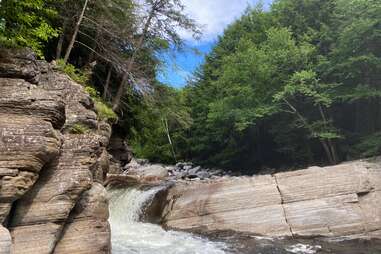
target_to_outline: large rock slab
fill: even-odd
[[[207,230],[234,230],[246,232],[253,232],[259,234],[284,235],[291,235],[289,227],[285,219],[280,195],[274,178],[270,176],[257,176],[255,177],[233,178],[222,179],[214,182],[185,183],[179,184],[169,191],[168,197],[168,204],[164,212],[165,216],[166,226],[175,228],[190,229],[203,228]]]
[[[364,216],[364,220],[365,226],[366,231],[370,232],[374,231],[381,230],[381,191],[375,191],[377,192],[372,192],[366,195],[363,195],[359,197],[359,204],[362,210]]]
[[[363,233],[365,232],[363,216],[359,203],[358,196],[355,194],[348,194],[335,197],[324,198],[290,203],[284,205],[286,218],[294,235],[305,236],[314,236],[318,235],[329,236],[342,236]]]
[[[365,163],[357,162],[352,162],[330,167],[314,167],[304,170],[300,170],[292,172],[280,173],[275,175],[284,203],[289,203],[294,202],[328,197],[332,197],[354,193],[360,193],[372,191],[372,186],[369,173]]]
[[[369,160],[361,160],[328,167],[314,167],[298,171],[251,177],[227,177],[214,181],[197,181],[177,183],[168,193],[165,207],[162,214],[163,224],[168,227],[177,229],[220,230],[232,230],[272,236],[286,235],[319,236],[343,236],[363,234],[373,237],[379,237],[381,229],[381,196],[380,185],[381,169],[380,158]]]

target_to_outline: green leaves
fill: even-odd
[[[52,6],[53,1],[45,0],[25,0],[21,1],[13,0],[4,0],[0,6],[0,15],[2,19],[0,22],[0,36],[5,43],[7,40],[9,45],[11,41],[16,45],[24,47],[31,47],[42,59],[43,55],[44,43],[48,42],[50,39],[58,36],[58,29],[53,27],[52,23],[57,13],[55,9]]]

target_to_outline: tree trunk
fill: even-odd
[[[63,24],[63,29],[58,41],[56,51],[56,60],[60,59],[61,57],[63,44],[65,37],[65,32],[69,22],[68,18],[67,20],[66,18]]]
[[[112,107],[114,111],[117,111],[120,105],[125,89],[126,82],[128,82],[128,76],[129,74],[132,70],[133,65],[134,65],[137,54],[143,45],[145,38],[146,37],[153,18],[155,14],[155,8],[151,8],[153,9],[151,10],[148,18],[147,21],[144,26],[143,32],[137,44],[136,48],[131,57],[128,63],[127,68],[123,77],[122,80],[121,84],[119,85],[117,93],[113,101],[113,107]]]
[[[328,139],[321,142],[325,143],[325,146],[327,146],[323,148],[326,150],[328,150],[329,156],[329,162],[332,164],[337,164],[339,161],[335,146],[333,141],[331,140],[333,139]],[[321,104],[318,105],[320,114],[325,126],[328,126],[328,121],[325,113],[323,108]]]
[[[332,156],[331,151],[329,146],[325,140],[320,139],[320,141],[323,147],[326,154],[328,160],[331,165],[335,164],[334,159]]]
[[[176,162],[177,162],[176,155],[173,144],[170,134],[168,125],[168,121],[167,118],[162,118],[163,124],[166,132],[167,138],[171,148],[171,152],[175,161]]]
[[[88,58],[88,64],[92,63],[94,59],[96,50],[97,50],[98,42],[100,31],[99,25],[97,23],[96,27],[96,31],[93,43],[92,50],[90,50],[90,54]]]
[[[113,66],[111,65],[108,71],[107,77],[106,80],[104,87],[103,95],[102,96],[103,100],[105,100],[106,101],[108,96],[106,95],[108,95],[108,91],[111,77]]]
[[[89,0],[85,0],[85,2],[81,13],[76,24],[75,29],[74,27],[74,32],[71,39],[67,49],[66,52],[64,59],[64,63],[67,63],[68,60],[75,42],[81,24],[87,7]]]

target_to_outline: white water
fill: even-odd
[[[173,231],[166,231],[157,225],[139,222],[139,218],[145,205],[153,199],[154,195],[163,187],[158,187],[144,191],[132,188],[126,189],[110,190],[110,217],[109,221],[111,226],[112,238],[112,253],[115,254],[224,254],[226,247],[223,243],[215,243],[189,233]]]

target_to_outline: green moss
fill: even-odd
[[[91,130],[86,126],[82,124],[78,123],[76,124],[75,124],[69,128],[69,132],[72,134],[85,134],[89,132]]]

